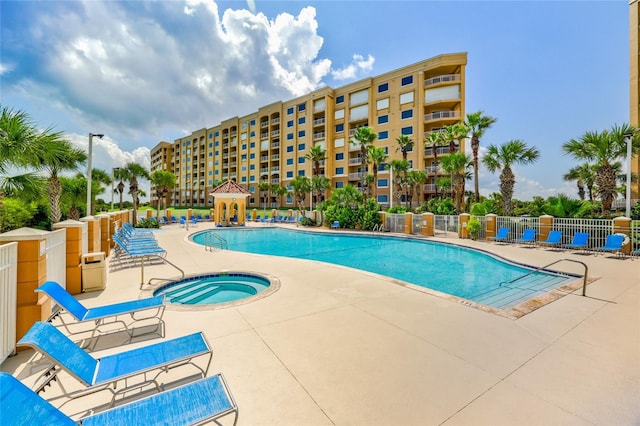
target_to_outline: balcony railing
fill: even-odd
[[[438,167],[436,166],[426,166],[424,169],[424,171],[428,174],[434,174],[438,171]]]
[[[348,175],[348,179],[351,180],[358,180],[362,179],[363,174],[362,172],[358,172],[356,173],[349,173]]]
[[[313,139],[321,139],[325,137],[325,132],[318,132],[313,134]]]
[[[280,154],[275,154],[271,156],[271,160],[279,160],[280,158]]]
[[[268,174],[269,169],[267,168],[261,168],[260,171],[261,174]]]
[[[280,170],[280,167],[278,166],[274,167],[272,167],[271,170],[271,174],[279,174]]]
[[[425,114],[424,119],[425,121],[429,121],[442,119],[455,118],[460,118],[460,112],[458,111],[439,111],[428,114]]]
[[[424,184],[423,190],[425,191],[423,192],[435,192],[436,190],[436,184]]]
[[[267,132],[263,132],[263,134],[262,132],[260,136],[261,138],[262,139],[268,139],[269,135],[269,133]]]
[[[324,117],[322,118],[316,119],[313,121],[313,125],[316,126],[323,125],[326,121]]]
[[[279,148],[280,144],[279,142],[272,142],[271,147],[272,148]]]
[[[268,161],[269,158],[268,155],[265,155],[260,157],[261,162],[265,162]]]
[[[460,81],[462,77],[458,74],[445,74],[447,75],[442,75],[431,78],[425,80],[424,83],[425,86],[448,82]]]
[[[279,118],[275,118],[271,120],[271,124],[273,125],[281,123],[280,122],[280,118],[278,117]]]
[[[349,165],[360,165],[362,162],[362,158],[360,157],[356,157],[354,158],[350,158],[349,161]]]
[[[263,128],[269,127],[268,126],[268,121],[264,121],[260,123],[260,127]]]
[[[280,130],[275,130],[271,132],[271,136],[273,137],[281,135],[280,134]]]
[[[437,153],[438,155],[449,154],[450,152],[450,147],[448,146],[441,146],[437,147]],[[433,147],[426,147],[424,153],[425,156],[433,156]],[[457,146],[456,145],[454,152],[458,152],[459,151],[459,147]]]

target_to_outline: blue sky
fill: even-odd
[[[215,125],[227,118],[244,115],[276,100],[292,98],[323,86],[338,87],[369,76],[373,76],[444,53],[468,52],[466,97],[468,113],[481,109],[499,119],[480,142],[483,147],[519,138],[542,151],[540,160],[534,165],[516,166],[515,198],[528,199],[535,195],[552,196],[561,193],[576,197],[575,184],[564,182],[562,176],[574,162],[562,154],[561,144],[589,130],[602,130],[629,121],[629,18],[627,1],[277,1],[180,0],[158,1],[1,1],[0,94],[1,105],[28,112],[38,125],[64,131],[74,143],[86,147],[89,132],[106,134],[102,141],[94,140],[94,167],[109,170],[133,160],[147,166],[149,149],[162,140],[171,141],[198,129]],[[483,195],[498,190],[498,176],[481,169],[480,185]]]

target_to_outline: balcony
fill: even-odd
[[[358,172],[356,173],[349,173],[348,176],[348,180],[353,181],[357,181],[362,179],[363,174],[362,172]]]
[[[274,167],[272,167],[271,170],[271,174],[279,174],[280,170],[280,167],[278,166]]]
[[[449,82],[453,82],[460,81],[462,77],[458,74],[445,74],[447,75],[442,75],[427,79],[424,81],[424,85],[427,86],[432,85]]]
[[[269,170],[268,168],[261,168],[260,171],[261,174],[268,174]]]
[[[271,160],[279,160],[280,158],[280,154],[275,154],[271,156]]]
[[[260,134],[261,139],[268,139],[269,135],[269,133],[268,132],[264,132]]]
[[[325,132],[318,132],[313,134],[313,139],[315,140],[319,139],[323,139],[325,136]]]
[[[272,149],[279,148],[280,144],[279,142],[272,142],[271,147]]]
[[[262,161],[260,162],[264,162],[268,161],[269,158],[268,155],[263,155],[265,156],[261,156],[260,160]]]
[[[326,120],[324,117],[322,118],[316,119],[313,121],[313,125],[316,126],[320,126],[325,124]]]
[[[278,117],[279,118],[275,118],[271,120],[271,124],[274,125],[279,124],[280,122],[280,118]]]
[[[444,119],[459,119],[460,117],[460,112],[458,111],[436,111],[436,112],[425,114],[424,119],[425,123],[427,121],[439,120]]]
[[[264,121],[260,123],[260,127],[263,128],[269,127],[268,126],[268,121]]]
[[[438,166],[426,166],[424,169],[425,173],[430,174],[436,174],[438,171]]]
[[[436,190],[436,185],[434,184],[424,184],[423,190],[425,193],[429,193],[437,191]]]
[[[275,130],[271,132],[271,136],[274,137],[276,137],[280,135],[280,130]]]
[[[438,155],[442,155],[451,153],[450,152],[450,150],[449,146],[438,146],[436,151]],[[425,156],[433,156],[433,147],[426,147],[424,153]],[[459,151],[459,147],[457,146],[456,145],[454,153]]]
[[[349,166],[358,165],[362,164],[362,158],[360,157],[356,157],[354,158],[350,158],[349,161]]]

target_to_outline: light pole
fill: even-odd
[[[116,171],[118,171],[121,169],[118,167],[114,168],[112,168],[112,177],[111,204],[111,209],[113,212],[114,208],[114,190],[115,175]]]
[[[92,178],[92,138],[95,136],[102,139],[104,135],[102,134],[97,134],[89,133],[88,155],[87,164],[88,165],[87,170],[87,210],[86,215],[90,216],[92,211],[91,208],[91,200]]]
[[[630,218],[631,216],[631,167],[632,161],[631,157],[632,149],[632,141],[633,133],[628,133],[623,135],[624,139],[625,137],[627,152],[627,159],[626,182],[625,217]]]

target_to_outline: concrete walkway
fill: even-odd
[[[401,285],[381,276],[338,266],[309,261],[221,251],[209,252],[187,241],[187,234],[212,226],[204,223],[188,231],[171,224],[156,235],[160,245],[168,250],[168,259],[191,274],[224,270],[254,271],[277,277],[281,289],[258,301],[221,309],[190,311],[169,306],[166,312],[166,338],[202,330],[215,350],[210,374],[223,371],[240,409],[239,425],[517,425],[584,424],[623,425],[640,424],[640,260],[576,254],[446,238],[447,242],[480,247],[516,261],[541,266],[565,256],[588,263],[590,276],[598,279],[588,286],[586,298],[579,290],[515,320]],[[140,267],[109,272],[107,290],[79,295],[85,305],[94,306],[140,297]],[[33,353],[23,351],[0,366],[28,384],[36,378],[26,364]],[[145,281],[152,277],[173,277],[177,273],[167,265],[145,267]],[[566,270],[581,273],[579,265],[569,264]],[[56,395],[55,384],[44,396]],[[104,350],[121,351],[123,346]],[[111,397],[105,393],[101,404]]]

